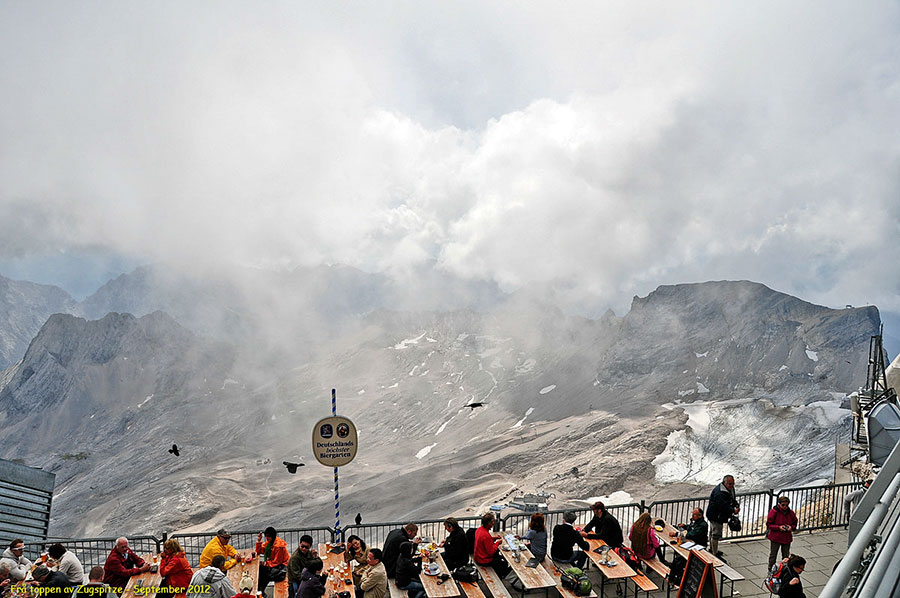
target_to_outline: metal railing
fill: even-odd
[[[843,498],[851,491],[862,486],[854,483],[787,488],[780,491],[766,490],[737,494],[742,524],[741,532],[733,532],[725,527],[724,540],[766,536],[766,517],[778,495],[788,496],[800,522],[798,532],[841,527],[849,522],[843,507]],[[708,496],[613,505],[607,505],[607,509],[619,522],[626,538],[629,530],[639,515],[646,511],[673,524],[690,521],[693,508],[707,509]],[[329,527],[309,527],[278,529],[278,535],[285,540],[290,551],[296,548],[302,535],[311,535],[314,544],[342,541],[349,535],[359,535],[369,547],[382,545],[390,531],[404,526],[407,521],[367,523],[347,526],[338,532]],[[103,565],[116,542],[114,537],[76,539],[62,538],[26,542],[26,557],[35,561],[46,547],[57,541],[63,544],[77,556],[87,570],[96,565]],[[170,537],[178,540],[192,565],[198,563],[203,549],[215,536],[215,532],[163,534],[161,539],[151,535],[129,536],[130,547],[139,554],[161,551],[163,542]],[[494,529],[524,535],[531,517],[530,513],[514,512],[498,518]],[[589,508],[547,511],[544,515],[548,533],[563,520],[563,512],[574,511],[578,518],[576,525],[585,525],[593,515]],[[417,520],[420,536],[439,541],[445,537],[443,519]],[[231,531],[231,544],[239,550],[255,550],[258,531]],[[480,516],[456,518],[463,527],[477,527],[480,523]]]

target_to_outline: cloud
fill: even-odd
[[[342,262],[370,270],[399,270],[431,260],[453,274],[499,282],[509,290],[532,284],[562,287],[568,306],[591,313],[611,305],[621,312],[634,294],[645,294],[659,284],[714,279],[753,279],[810,300],[833,305],[872,303],[900,310],[900,265],[886,256],[900,232],[900,108],[900,32],[895,3],[765,3],[744,7],[682,4],[584,3],[557,7],[516,3],[393,4],[389,7],[222,3],[186,6],[181,3],[40,4],[9,2],[0,9],[0,77],[13,83],[0,103],[0,258],[96,247],[176,263],[227,261],[272,266]]]

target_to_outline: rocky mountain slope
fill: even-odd
[[[42,328],[20,363],[0,375],[0,409],[6,442],[0,453],[58,473],[52,532],[65,535],[210,529],[222,524],[239,526],[325,524],[331,516],[332,472],[310,460],[310,431],[315,420],[330,414],[330,387],[338,388],[339,412],[352,417],[360,430],[360,455],[340,472],[344,512],[364,512],[367,522],[476,511],[520,489],[553,491],[561,501],[625,490],[647,497],[673,481],[704,485],[726,467],[745,488],[772,480],[766,471],[782,466],[782,455],[806,455],[776,481],[787,484],[814,480],[824,465],[811,457],[827,448],[840,423],[839,399],[864,381],[869,336],[877,332],[880,317],[874,307],[834,310],[816,306],[748,281],[668,286],[635,301],[624,318],[609,313],[598,320],[571,317],[522,296],[505,297],[486,310],[350,312],[367,304],[358,296],[352,309],[340,305],[340,325],[300,328],[290,326],[321,319],[310,296],[295,299],[309,310],[302,319],[283,319],[277,360],[266,359],[275,343],[257,346],[260,330],[277,330],[272,304],[246,304],[240,318],[251,332],[240,344],[197,334],[186,325],[195,306],[181,305],[181,321],[158,312],[140,318],[116,313],[95,321],[56,315]],[[741,459],[741,451],[723,442],[718,426],[750,422],[735,435],[766,431],[757,448],[763,452],[777,424],[789,431],[774,459]],[[113,297],[132,297],[132,307],[150,304],[124,283],[97,312],[116,306]],[[280,464],[284,459],[302,459],[309,465],[292,477]],[[235,294],[204,295],[207,313],[227,314],[213,298]],[[284,295],[277,304],[281,316],[296,297]],[[165,452],[174,441],[183,449],[179,459]],[[710,420],[708,404],[725,418]],[[292,361],[284,347],[298,347]]]
[[[75,309],[76,303],[65,291],[57,287],[22,281],[15,281],[0,276],[0,370],[4,369],[20,359],[37,332],[51,314],[62,312],[70,312]]]

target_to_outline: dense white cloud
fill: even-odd
[[[509,289],[533,283],[559,285],[570,305],[589,310],[626,306],[632,294],[644,294],[662,283],[748,278],[826,304],[865,303],[900,310],[900,262],[889,255],[900,231],[900,7],[895,3],[771,2],[739,7],[709,3],[567,3],[565,11],[549,3],[403,3],[353,5],[278,3],[21,3],[0,5],[0,77],[7,82],[0,106],[0,258],[92,247],[176,263],[222,261],[274,265],[342,262],[373,270],[400,269],[432,259],[454,274],[494,280]]]

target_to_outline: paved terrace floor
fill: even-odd
[[[832,569],[845,552],[847,547],[847,531],[843,529],[818,532],[795,534],[790,551],[807,559],[807,565],[801,577],[807,598],[817,598],[830,576]],[[769,546],[769,541],[765,539],[748,540],[719,543],[728,564],[744,576],[747,580],[734,583],[734,595],[743,598],[771,598],[769,592],[762,589],[762,583],[766,575]],[[648,576],[662,589],[649,595],[655,598],[662,598],[666,596],[665,588],[656,574],[651,572]],[[615,586],[608,583],[605,590],[605,596],[615,598]],[[593,583],[599,583],[599,572],[593,566],[589,572]],[[725,595],[728,595],[728,582],[725,586]],[[667,551],[667,558],[671,558],[671,551]]]

